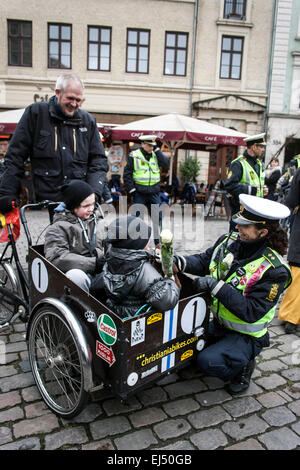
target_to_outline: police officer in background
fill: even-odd
[[[288,243],[286,232],[279,226],[279,219],[288,217],[290,211],[286,206],[277,202],[241,193],[240,197],[241,211],[233,217],[237,230],[221,236],[214,245],[202,253],[184,257],[176,254],[174,261],[180,273],[189,273],[197,276],[193,282],[193,290],[190,294],[207,292],[211,294],[211,310],[214,317],[209,326],[207,347],[198,354],[197,363],[201,371],[206,375],[218,377],[227,383],[226,388],[232,394],[238,394],[248,389],[255,364],[255,357],[261,352],[262,348],[270,345],[269,340],[268,327],[274,316],[277,303],[283,291],[291,282],[291,272],[282,257],[286,252]],[[180,280],[185,276],[179,275]]]
[[[160,167],[166,170],[169,168],[170,161],[168,157],[165,157],[161,150],[157,145],[156,141],[157,137],[154,135],[145,135],[138,138],[141,142],[141,147],[133,151],[128,155],[123,176],[124,184],[127,190],[128,194],[132,196],[134,204],[142,204],[148,207],[149,214],[151,214],[151,209],[157,208],[157,214],[153,218],[154,244],[159,245],[159,228],[157,223],[160,200],[159,194],[160,192]]]
[[[265,185],[264,167],[261,161],[261,158],[266,146],[265,139],[265,133],[243,139],[248,147],[243,154],[231,162],[225,183],[225,189],[228,193],[231,210],[231,217],[239,211],[239,195],[243,193],[260,197],[266,196],[268,192],[268,189]],[[235,225],[231,219],[230,226],[230,230],[234,230]]]

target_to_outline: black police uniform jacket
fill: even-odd
[[[228,176],[230,173],[230,178],[227,177],[224,186],[225,190],[232,196],[229,199],[231,207],[232,213],[233,214],[239,211],[240,206],[239,199],[239,195],[244,193],[253,195],[255,196],[257,192],[257,187],[253,186],[249,188],[249,186],[240,182],[242,178],[243,172],[243,168],[241,164],[238,160],[234,160],[231,164],[228,171]],[[251,166],[255,172],[259,175],[260,169],[256,158],[252,157],[248,154],[247,150],[245,150],[242,156],[246,157],[247,161]]]
[[[288,253],[287,257],[289,264],[293,266],[300,267],[300,210],[299,212],[300,204],[300,167],[296,172],[292,180],[290,189],[286,196],[285,201],[286,205],[295,212],[295,214],[291,230]]]
[[[248,323],[254,323],[264,316],[277,302],[290,275],[286,267],[282,265],[278,267],[268,269],[262,277],[245,296],[233,285],[224,283],[215,296],[228,310],[242,320]],[[234,255],[234,259],[230,269],[223,281],[230,277],[230,275],[250,262],[255,260],[261,257],[268,245],[268,239],[261,240],[251,243],[242,242],[239,238],[228,247],[228,251]],[[209,267],[212,255],[215,249],[227,235],[222,235],[212,248],[208,248],[204,253],[192,255],[185,257],[186,262],[185,273],[201,276],[209,275]],[[262,347],[269,346],[269,334],[267,333],[259,338],[249,337],[249,340],[258,341]],[[243,274],[242,269],[240,269],[241,278]],[[269,295],[272,289],[272,296]]]
[[[52,96],[48,102],[35,103],[27,107],[16,129],[9,146],[5,159],[5,168],[0,187],[0,194],[18,196],[20,181],[24,172],[24,163],[29,157],[31,162],[31,170],[35,195],[37,200],[49,199],[55,201],[60,201],[61,197],[58,187],[71,179],[78,179],[83,180],[90,184],[96,194],[101,196],[106,175],[108,169],[107,160],[97,127],[95,118],[87,112],[80,109],[76,111],[73,117],[69,118],[64,115],[56,103],[56,97]]]

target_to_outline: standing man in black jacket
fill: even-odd
[[[157,224],[158,214],[154,214],[155,209],[159,212],[160,198],[160,165],[164,169],[168,169],[170,161],[169,157],[165,157],[161,150],[157,145],[155,135],[145,135],[138,138],[141,142],[141,147],[128,155],[123,177],[125,186],[129,195],[132,195],[134,204],[141,204],[146,206],[152,215],[153,228],[154,234],[154,242],[157,246],[159,242],[158,223]]]
[[[20,181],[24,172],[24,162],[30,158],[33,186],[36,200],[49,199],[55,201],[61,201],[59,187],[70,180],[76,179],[83,180],[90,184],[96,194],[100,197],[103,191],[103,186],[108,168],[106,155],[100,137],[95,118],[87,112],[80,109],[83,99],[84,86],[82,82],[76,75],[67,73],[59,76],[56,83],[55,94],[48,102],[38,102],[27,107],[16,129],[9,146],[5,159],[5,168],[0,187],[0,212],[10,211],[11,201],[17,199],[20,187]]]

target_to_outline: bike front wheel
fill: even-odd
[[[34,378],[37,386],[47,406],[56,414],[67,419],[70,419],[79,414],[87,402],[88,398],[88,394],[84,389],[83,361],[77,345],[78,342],[71,329],[68,323],[60,312],[52,306],[48,306],[38,309],[29,325],[28,340],[28,346],[29,358]]]

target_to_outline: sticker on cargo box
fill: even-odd
[[[181,328],[185,333],[190,334],[193,330],[193,329],[198,327],[202,325],[206,315],[206,303],[204,299],[199,297],[196,297],[189,301],[186,305],[182,313],[181,320]]]
[[[87,322],[92,323],[96,321],[96,316],[95,312],[94,312],[90,310],[84,313],[85,319],[86,317]]]
[[[158,312],[160,313],[155,313],[148,317],[147,321],[147,325],[149,325],[158,321],[162,320],[162,313]]]
[[[39,292],[43,293],[47,290],[48,286],[48,274],[47,269],[43,261],[39,258],[35,258],[32,263],[31,268],[31,273],[33,282],[35,287]]]
[[[175,366],[175,352],[173,352],[162,358],[161,365],[161,371],[162,373]]]
[[[174,309],[165,312],[164,317],[163,338],[163,343],[166,343],[176,338],[177,336],[178,314],[178,304],[177,304]]]
[[[144,342],[145,338],[145,317],[132,321],[131,326],[131,346],[133,346],[142,342]]]
[[[97,324],[99,334],[104,343],[110,346],[111,346],[116,343],[117,337],[117,330],[114,322],[110,316],[106,314],[101,314],[98,319]]]
[[[142,372],[141,375],[141,377],[142,379],[158,371],[158,365],[154,366],[152,368]]]
[[[106,346],[100,342],[98,341],[96,341],[96,355],[98,356],[106,362],[111,366],[113,365],[116,360],[112,349]]]
[[[191,357],[192,355],[193,357],[193,350],[188,350],[184,352],[181,356],[181,361],[183,361]]]
[[[135,372],[133,372],[128,376],[127,381],[128,386],[133,386],[137,383],[138,379],[138,374]]]

